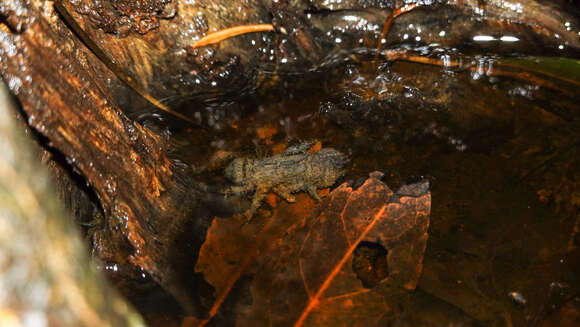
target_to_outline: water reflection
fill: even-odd
[[[535,47],[533,35],[522,26],[510,30],[476,20],[461,21],[456,26],[435,19],[430,22],[401,21],[383,41],[385,58],[374,59],[380,25],[361,13],[344,11],[324,21],[320,16],[308,14],[313,23],[326,28],[324,35],[330,44],[325,58],[314,67],[295,67],[298,57],[264,45],[270,36],[255,36],[248,39],[248,45],[266,61],[277,64],[264,75],[255,93],[220,95],[183,104],[183,109],[208,129],[180,128],[172,136],[173,155],[193,167],[198,179],[218,187],[226,185],[222,170],[224,158],[268,156],[291,144],[305,140],[320,140],[325,147],[333,147],[349,155],[351,162],[345,179],[355,180],[375,170],[385,171],[386,182],[394,188],[415,176],[424,176],[433,182],[433,206],[431,234],[424,265],[424,277],[410,304],[413,315],[430,322],[437,317],[446,325],[461,322],[471,325],[491,323],[498,325],[527,326],[546,320],[546,307],[558,308],[580,291],[580,263],[576,260],[560,262],[563,257],[575,257],[580,246],[573,230],[577,223],[579,185],[578,114],[580,110],[575,100],[575,85],[550,74],[541,63],[533,62],[536,75],[527,70],[506,64],[505,57],[519,57],[520,53],[557,55],[553,42]],[[502,9],[524,14],[520,3],[501,1]],[[413,326],[420,318],[406,320],[402,315],[397,326]],[[222,83],[210,84],[216,91],[225,88]],[[488,15],[483,9],[474,9],[479,15]],[[364,32],[350,38],[352,31]]]
[[[561,291],[567,296],[580,289],[580,282],[566,273],[580,268],[575,262],[548,266],[545,262],[557,262],[566,251],[573,222],[563,211],[556,212],[552,207],[563,174],[579,174],[574,164],[579,158],[572,155],[559,155],[544,168],[534,168],[552,158],[554,149],[568,149],[566,138],[574,134],[574,123],[547,112],[544,108],[562,107],[579,112],[572,98],[529,82],[495,76],[495,56],[467,56],[455,51],[434,46],[417,49],[422,55],[439,57],[443,66],[432,66],[410,62],[351,62],[342,67],[329,69],[304,78],[281,75],[279,84],[245,100],[213,106],[207,119],[214,131],[200,134],[192,130],[181,133],[177,138],[190,144],[182,149],[188,154],[186,160],[197,166],[220,150],[250,156],[277,151],[278,146],[301,140],[317,139],[348,154],[353,159],[346,179],[355,179],[377,169],[388,172],[386,178],[391,185],[402,183],[410,176],[429,176],[433,183],[433,225],[424,268],[424,279],[415,298],[424,308],[414,311],[435,319],[423,310],[447,303],[446,312],[456,321],[503,321],[507,311],[513,326],[525,326],[541,318],[544,306],[560,302],[560,297],[551,297],[548,304],[542,290],[558,279],[568,287]],[[215,183],[224,183],[219,169],[200,172],[200,177]],[[473,62],[473,71],[450,70],[450,61]],[[440,280],[438,276],[452,276],[453,284]],[[572,180],[565,179],[565,184],[573,188]],[[465,303],[477,303],[478,309]]]

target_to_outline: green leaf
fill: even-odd
[[[501,66],[516,68],[530,72],[547,76],[556,79],[579,85],[580,83],[580,60],[561,57],[528,57],[526,58],[507,58],[499,60],[498,63]]]

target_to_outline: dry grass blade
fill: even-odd
[[[207,35],[200,39],[193,45],[191,47],[193,49],[204,46],[218,43],[226,39],[240,35],[256,32],[272,31],[276,28],[271,24],[256,24],[254,25],[244,25],[228,28],[207,34]]]

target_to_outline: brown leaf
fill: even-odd
[[[426,244],[430,205],[430,196],[425,182],[403,187],[395,194],[380,180],[382,173],[373,173],[357,190],[346,184],[337,187],[318,207],[304,195],[296,205],[281,204],[270,218],[241,227],[235,220],[216,219],[208,232],[206,243],[202,247],[196,271],[203,272],[207,281],[216,288],[216,302],[208,320],[214,317],[236,282],[243,276],[253,275],[250,287],[251,301],[236,292],[237,299],[227,299],[233,305],[236,325],[272,325],[276,326],[329,325],[366,326],[379,324],[390,317],[402,294],[416,287],[422,268],[422,259]]]
[[[278,131],[277,127],[271,124],[268,124],[264,126],[256,129],[256,134],[260,140],[265,140],[267,144],[271,144],[271,138],[278,133]]]

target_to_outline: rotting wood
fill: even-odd
[[[0,297],[0,326],[23,326],[33,317],[37,325],[98,326],[143,326],[142,319],[105,281],[88,259],[85,248],[80,239],[80,235],[58,202],[48,176],[48,170],[36,160],[33,145],[30,138],[26,136],[22,127],[14,118],[18,112],[4,85],[0,80],[0,113],[3,118],[0,123],[0,218],[0,288],[5,296]]]
[[[526,35],[542,36],[541,42],[553,42],[554,33],[559,34],[569,47],[579,47],[578,38],[574,31],[567,31],[560,22],[569,22],[575,27],[577,20],[564,10],[555,10],[552,4],[541,4],[534,0],[521,1],[523,12],[519,14],[498,5],[498,1],[448,1],[447,5],[425,6],[406,15],[399,14],[420,6],[419,2],[406,6],[403,1],[393,1],[387,9],[372,3],[363,4],[358,1],[344,1],[329,8],[321,1],[311,1],[312,8],[323,10],[327,14],[314,14],[306,21],[304,13],[309,7],[301,1],[279,1],[275,3],[259,1],[206,0],[191,2],[173,0],[166,5],[174,13],[168,16],[162,4],[167,0],[155,0],[152,14],[169,19],[157,19],[157,27],[143,34],[119,31],[102,26],[98,3],[115,7],[126,0],[58,0],[62,7],[95,44],[99,45],[100,51],[115,64],[117,72],[131,79],[133,85],[151,98],[156,106],[183,113],[175,110],[178,104],[154,100],[173,99],[219,93],[227,90],[254,89],[256,83],[269,76],[260,74],[273,68],[290,71],[308,70],[334,60],[336,53],[347,53],[361,47],[360,40],[374,49],[380,39],[379,32],[349,26],[340,36],[341,44],[334,43],[335,28],[344,24],[343,15],[359,17],[370,25],[382,25],[392,12],[391,19],[398,16],[386,38],[387,45],[408,42],[402,38],[401,27],[421,20],[425,30],[445,30],[448,37],[438,37],[436,33],[421,35],[424,44],[437,43],[450,48],[459,46],[453,40],[460,41],[486,26],[490,28],[519,34],[524,42]],[[199,41],[215,32],[237,26],[272,23],[279,32],[285,30],[289,33],[254,33],[240,37],[230,38],[219,44],[193,49]],[[480,12],[480,7],[486,10],[480,19],[486,23],[478,25],[464,13]],[[320,51],[311,51],[312,46],[320,47],[322,43],[331,48]],[[282,7],[289,8],[294,15],[281,11]],[[134,26],[139,21],[130,21],[127,26]],[[128,6],[135,7],[140,16],[139,4]],[[235,5],[237,10],[227,10]],[[299,35],[294,35],[293,30],[299,31]],[[302,18],[301,24],[294,23]],[[274,18],[282,12],[282,17]],[[364,13],[357,9],[366,9]]]
[[[223,88],[230,82],[239,87],[252,83],[247,78],[255,72],[245,65],[260,60],[253,47],[242,46],[243,40],[235,39],[228,44],[228,48],[208,55],[202,55],[194,58],[184,50],[214,29],[221,29],[232,26],[254,24],[268,19],[268,11],[256,1],[240,2],[238,10],[234,11],[228,10],[231,4],[230,0],[192,2],[178,1],[174,0],[168,4],[178,13],[171,19],[162,19],[158,21],[158,28],[151,30],[144,34],[132,33],[117,33],[99,28],[99,24],[94,24],[95,17],[99,16],[98,11],[85,9],[95,5],[93,1],[80,1],[60,0],[61,6],[82,29],[93,42],[99,46],[104,55],[114,62],[118,70],[131,79],[136,86],[156,99],[173,98],[177,95],[184,97],[199,93],[205,93],[212,88],[211,81],[217,81]],[[228,75],[230,80],[224,81],[219,78],[220,67],[226,68],[232,56],[238,57],[241,66],[246,68],[232,71]],[[266,42],[258,40],[256,46],[266,46]],[[169,103],[168,108],[173,109]],[[115,1],[103,1],[114,3]]]
[[[178,240],[187,224],[191,223],[190,216],[196,204],[196,193],[189,188],[187,177],[175,168],[166,155],[160,137],[126,117],[103,90],[108,89],[100,72],[105,70],[92,55],[57,18],[50,5],[40,1],[14,1],[9,4],[27,13],[25,17],[9,17],[15,21],[26,19],[20,32],[0,24],[0,68],[2,77],[19,100],[29,125],[49,140],[49,146],[54,150],[62,153],[71,166],[83,176],[99,198],[106,217],[104,228],[93,235],[94,249],[98,258],[105,262],[125,260],[142,268],[165,289],[174,295],[186,310],[193,313],[198,307],[182,285],[190,282],[187,275],[180,273],[182,267],[176,267],[172,260],[182,255]],[[126,258],[118,258],[121,253],[127,253]]]
[[[123,71],[119,69],[105,53],[91,40],[89,36],[77,23],[62,4],[62,1],[56,1],[54,5],[55,10],[56,10],[75,33],[82,39],[84,43],[118,78],[124,82],[136,92],[154,106],[174,116],[190,123],[195,124],[190,118],[180,113],[173,110],[162,103],[157,99],[151,95],[145,90],[132,78]]]

